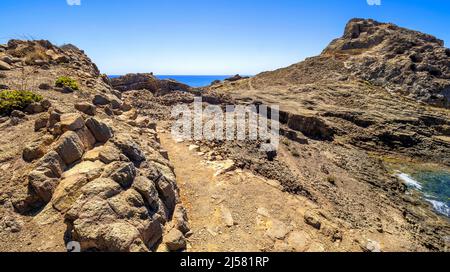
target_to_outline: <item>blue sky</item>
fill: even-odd
[[[24,38],[47,39],[56,44],[72,43],[84,50],[98,65],[102,72],[110,74],[123,74],[129,72],[154,72],[158,74],[183,74],[187,75],[204,74],[253,74],[282,67],[320,53],[332,39],[341,36],[346,22],[353,17],[371,18],[389,22],[435,35],[449,43],[450,39],[450,0],[381,0],[381,5],[369,6],[366,0],[163,0],[81,0],[81,5],[68,5],[66,0],[0,0],[0,44],[12,38]]]

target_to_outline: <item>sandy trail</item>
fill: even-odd
[[[247,172],[238,170],[215,176],[222,162],[208,162],[194,151],[189,151],[189,143],[176,143],[168,132],[162,131],[160,135],[162,145],[168,152],[170,159],[174,166],[183,204],[187,208],[191,227],[193,234],[189,239],[188,250],[193,252],[206,251],[252,251],[322,251],[326,246],[309,238],[316,236],[313,229],[304,223],[303,218],[305,211],[313,205],[308,200],[281,191],[277,182],[264,179]]]

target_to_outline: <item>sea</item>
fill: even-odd
[[[177,81],[188,85],[192,87],[204,87],[210,85],[213,81],[217,80],[221,80],[221,81],[232,76],[233,75],[157,75],[155,76],[159,79],[172,79]],[[116,78],[120,76],[121,75],[109,75],[110,78]]]
[[[440,171],[413,171],[410,173],[405,173],[399,172],[397,176],[407,184],[410,189],[420,191],[425,199],[432,205],[437,212],[446,216],[450,218],[450,172],[445,170]]]

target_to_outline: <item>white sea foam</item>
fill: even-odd
[[[428,199],[426,199],[427,201],[433,205],[434,209],[440,213],[445,215],[449,217],[450,217],[450,207],[445,203],[439,201]]]
[[[419,190],[422,190],[423,187],[422,186],[419,182],[415,180],[409,175],[404,173],[401,173],[397,175],[398,177],[399,178],[405,182],[408,186],[413,187]]]

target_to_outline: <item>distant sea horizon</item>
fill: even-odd
[[[210,85],[213,81],[218,80],[222,81],[223,80],[227,78],[234,76],[232,75],[154,75],[159,79],[172,79],[177,81],[188,85],[192,87],[204,87]],[[108,77],[112,78],[116,78],[122,76],[120,75],[108,75]]]

